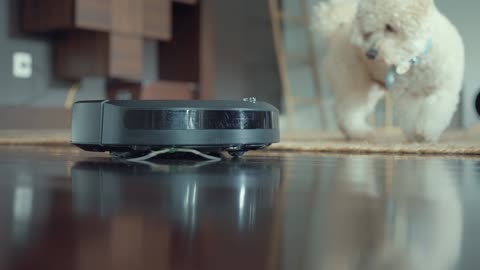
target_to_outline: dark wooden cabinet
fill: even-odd
[[[88,76],[101,76],[110,79],[134,80],[141,81],[143,72],[143,42],[144,38],[167,41],[171,38],[171,0],[23,0],[23,27],[26,31],[35,32],[56,32],[58,37],[55,41],[55,66],[56,74],[62,78],[78,80]]]
[[[60,1],[58,0],[23,0],[22,26],[25,31],[36,32],[44,32],[63,29],[71,29],[74,25],[74,16],[75,3],[71,0]]]
[[[74,2],[74,11],[70,14],[74,14],[74,24],[70,27],[75,28],[90,30],[106,31],[108,32],[111,28],[112,24],[112,14],[111,10],[112,0],[63,0],[66,2]]]
[[[42,0],[23,0],[23,28],[30,32],[54,32],[54,70],[58,77],[71,80],[81,80],[86,77],[103,77],[107,79],[106,91],[114,93],[125,87],[138,91],[142,86],[144,63],[144,39],[159,41],[159,57],[158,61],[160,81],[145,88],[149,95],[132,95],[142,98],[164,98],[173,97],[185,99],[197,98],[206,99],[212,98],[213,43],[211,19],[212,15],[212,0]]]
[[[25,31],[36,32],[45,32],[76,29],[86,29],[104,31],[108,31],[112,25],[112,0],[23,0],[23,27]]]
[[[143,34],[145,38],[157,40],[170,40],[172,35],[172,1],[144,0],[143,0],[144,9],[143,16]]]
[[[91,32],[83,30],[78,30],[61,34],[57,40],[55,47],[55,69],[57,74],[63,78],[75,80],[89,76],[103,77],[137,81],[142,77],[143,67],[143,41],[137,38],[128,35],[116,34],[110,34],[99,32]]]
[[[193,5],[198,3],[198,0],[174,0],[174,2],[184,4],[188,4]]]
[[[112,0],[112,32],[139,36],[143,36],[143,18],[144,8],[143,4],[144,0]],[[158,13],[159,17],[163,14],[162,13]]]
[[[56,75],[62,78],[75,80],[89,76],[103,76],[108,75],[107,71],[109,66],[108,50],[109,44],[108,39],[109,35],[101,32],[92,32],[81,30],[76,30],[58,34],[54,46],[54,66]]]
[[[114,34],[109,36],[109,77],[114,78],[125,78],[135,80],[141,80],[143,73],[143,40],[127,35],[123,35],[114,33]]]
[[[203,99],[209,99],[213,98],[213,72],[214,66],[213,45],[213,0],[203,0],[195,4],[198,1],[182,0],[177,0],[173,7],[173,18],[172,39],[167,42],[159,42],[159,75],[160,79],[170,81],[183,81],[196,83],[197,87],[196,98]],[[187,3],[193,5],[184,5]]]
[[[173,10],[173,20],[172,39],[168,42],[163,42],[159,43],[159,52],[160,78],[166,80],[195,82],[199,81],[200,32],[200,11],[198,7],[178,4],[175,4]]]
[[[170,36],[171,22],[171,8],[172,4],[171,0],[23,0],[23,27],[25,31],[36,32],[44,32],[76,29],[111,32],[132,34],[140,36],[144,35],[154,39],[164,40],[168,40]]]

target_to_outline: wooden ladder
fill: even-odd
[[[274,42],[282,89],[282,93],[285,105],[287,119],[288,129],[293,130],[297,125],[296,109],[298,105],[315,105],[319,108],[321,124],[325,126],[327,122],[326,119],[326,114],[319,75],[320,69],[316,52],[313,34],[310,28],[310,15],[307,0],[298,0],[301,7],[302,14],[299,16],[291,16],[282,11],[279,0],[268,0],[270,12]],[[292,64],[305,64],[310,66],[314,89],[314,98],[308,98],[295,96],[291,88],[290,81],[288,77],[288,67]],[[287,53],[284,45],[282,28],[283,24],[297,24],[303,26],[305,30],[307,39],[307,51],[306,55],[292,55]]]

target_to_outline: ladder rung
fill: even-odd
[[[302,24],[306,24],[307,21],[305,17],[301,16],[298,16],[288,15],[280,12],[279,14],[279,18],[285,22],[289,23]]]

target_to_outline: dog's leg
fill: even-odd
[[[324,62],[324,69],[333,91],[335,95],[336,103],[336,114],[338,127],[348,139],[354,139],[359,140],[372,139],[374,136],[374,131],[367,121],[368,116],[373,112],[377,103],[384,95],[384,93],[377,84],[372,81],[371,77],[368,73],[365,65],[359,57],[357,49],[351,45],[350,36],[348,30],[342,30],[343,32],[338,33],[332,40]]]
[[[439,139],[443,132],[447,129],[450,124],[459,102],[459,96],[450,94],[446,92],[437,92],[437,93],[425,98],[417,119],[416,128],[416,137],[417,141],[424,142],[436,143]]]
[[[435,91],[432,95],[425,97],[403,97],[399,99],[397,104],[398,108],[397,114],[399,122],[409,142],[421,142],[436,143],[442,134],[448,127],[457,108],[459,100],[458,94],[452,94],[446,91]]]
[[[401,127],[408,142],[416,142],[416,121],[422,106],[422,98],[413,97],[406,93],[402,93],[392,92],[392,96],[394,100],[395,115],[400,127]]]
[[[337,98],[337,109],[336,107],[337,120],[340,130],[346,135],[348,139],[355,140],[374,139],[374,130],[367,121],[368,117],[373,113],[379,100],[384,97],[384,91],[377,86],[365,86],[369,90],[362,93],[363,89],[359,85],[348,88],[353,92],[359,91],[353,95],[348,95]]]

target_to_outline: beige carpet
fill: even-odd
[[[0,130],[0,145],[65,145],[70,145],[70,130]]]
[[[356,141],[346,141],[341,134],[337,133],[305,134],[287,134],[282,137],[282,142],[274,145],[269,148],[270,151],[295,151],[310,152],[333,153],[350,153],[379,154],[410,154],[433,155],[480,155],[480,127],[475,127],[469,130],[459,131],[450,131],[444,134],[440,142],[436,144],[414,144],[406,143],[401,131],[397,130],[389,131],[378,131],[376,138],[372,141],[368,142]]]
[[[451,131],[446,133],[439,144],[410,144],[406,143],[400,131],[379,131],[375,140],[370,142],[351,142],[344,140],[341,134],[335,133],[283,134],[281,143],[275,144],[268,148],[268,151],[277,151],[327,153],[349,153],[353,154],[357,153],[372,154],[411,154],[434,155],[480,155],[480,126],[464,131]],[[70,145],[70,133],[66,130],[47,130],[43,131],[33,130],[4,130],[0,132],[0,145],[34,145],[53,146]]]

